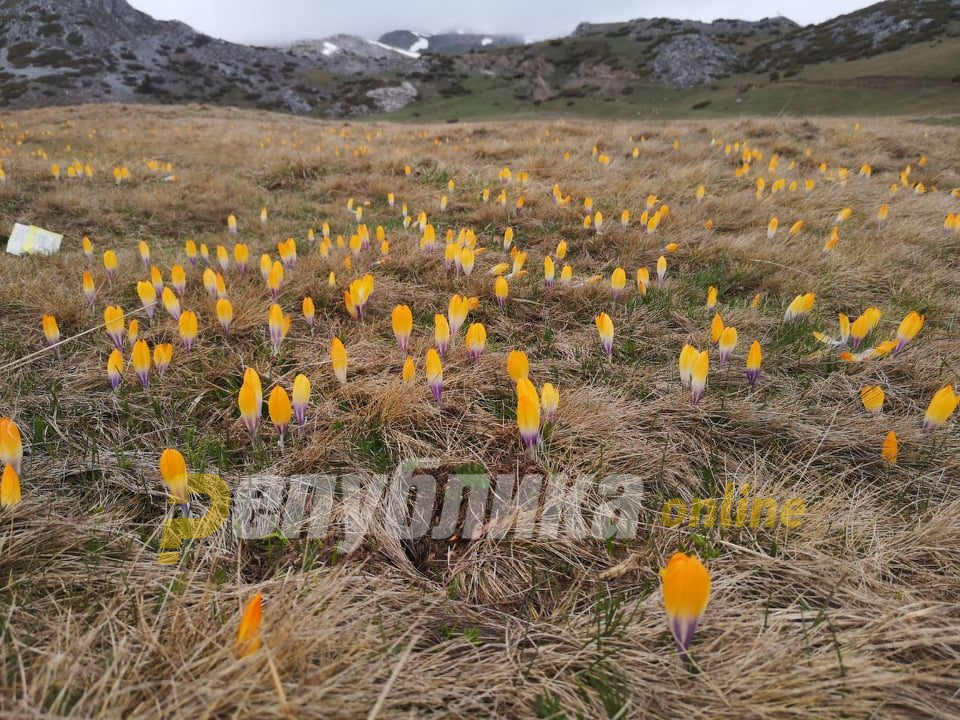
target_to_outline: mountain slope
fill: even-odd
[[[424,71],[428,64],[415,53],[404,51],[354,35],[339,34],[318,40],[303,40],[292,44],[286,49],[293,54],[321,64],[326,71],[338,76],[369,76],[387,72],[398,72],[406,74]]]
[[[753,72],[764,72],[770,70],[796,71],[805,66],[821,62],[849,61],[885,53],[920,42],[941,38],[960,38],[960,3],[956,0],[910,0],[898,2],[881,2],[858,11],[837,17],[820,24],[796,29],[778,39],[757,47],[748,55],[747,64]]]
[[[197,33],[183,23],[157,21],[121,0],[9,0],[0,7],[0,66],[3,70],[0,97],[15,105],[56,104],[95,101],[217,101],[302,112],[312,109],[326,94],[324,87],[303,77],[304,62],[276,50],[252,48],[222,41]]]
[[[348,107],[343,104],[336,74],[351,74],[358,70],[345,53],[312,56],[287,50],[253,47],[222,41],[197,32],[183,23],[158,21],[137,10],[123,0],[7,0],[0,4],[0,104],[14,107],[91,102],[208,102],[294,112],[362,112],[399,108],[398,102],[381,103],[377,96],[398,83],[373,80],[357,90]],[[360,68],[370,75],[384,71],[375,58]],[[400,55],[378,48],[379,54]]]
[[[890,0],[804,28],[781,16],[750,22],[723,18],[710,23],[659,18],[599,24],[581,23],[570,36],[524,45],[519,36],[464,33],[423,34],[399,29],[375,41],[345,34],[298,42],[283,48],[258,48],[226,42],[198,33],[183,23],[158,21],[130,7],[125,0],[0,0],[0,106],[14,107],[91,102],[205,102],[338,117],[394,110],[407,117],[472,117],[543,111],[606,115],[666,114],[765,112],[839,112],[849,101],[891,113],[894,108],[935,110],[949,105],[960,87],[960,0]]]
[[[756,22],[720,20],[713,23],[657,18],[596,25],[583,23],[569,37],[458,57],[461,71],[500,75],[524,81],[540,89],[535,100],[566,92],[594,92],[593,88],[617,92],[640,81],[650,80],[672,87],[690,87],[746,70],[746,51],[798,26],[785,18],[767,19]]]
[[[725,19],[707,23],[656,18],[603,24],[581,24],[571,36],[518,47],[501,48],[451,57],[456,91],[434,92],[429,85],[422,86],[420,100],[402,111],[401,116],[448,119],[553,112],[611,116],[673,117],[721,112],[728,114],[789,112],[841,114],[862,107],[868,112],[953,111],[960,103],[960,3],[955,0],[889,0],[817,25],[801,27],[782,17],[752,22]]]

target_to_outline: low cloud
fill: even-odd
[[[861,0],[842,0],[838,2],[789,0],[776,7],[758,0],[748,0],[734,3],[715,0],[685,0],[641,2],[634,0],[598,0],[584,5],[553,0],[487,0],[482,3],[452,3],[433,0],[411,3],[359,0],[349,3],[317,2],[313,0],[204,0],[132,0],[131,4],[156,18],[180,20],[207,34],[237,42],[267,44],[346,33],[375,38],[388,30],[407,29],[429,32],[464,30],[482,33],[510,33],[535,38],[545,38],[569,34],[581,21],[609,22],[639,17],[670,17],[711,21],[718,18],[758,19],[769,16],[784,15],[802,24],[817,22],[867,5]]]

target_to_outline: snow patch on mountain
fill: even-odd
[[[414,54],[418,56],[420,52],[429,48],[429,36],[421,35],[418,34],[418,39],[408,48],[407,52]]]
[[[420,58],[419,52],[410,51],[395,47],[373,40],[367,40],[368,43],[382,49],[399,54],[405,57],[412,58]]]

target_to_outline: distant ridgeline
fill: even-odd
[[[711,23],[660,18],[601,24],[581,23],[569,36],[529,43],[520,34],[426,33],[397,29],[374,40],[343,34],[271,48],[229,43],[198,32],[183,23],[159,21],[131,7],[125,0],[6,0],[0,3],[0,107],[17,108],[98,102],[210,103],[333,117],[396,111],[412,104],[417,114],[471,108],[501,108],[501,114],[545,108],[599,114],[599,102],[667,107],[672,96],[658,92],[665,88],[691,89],[728,79],[744,91],[762,84],[807,81],[802,73],[820,63],[834,68],[829,79],[847,81],[888,74],[891,66],[899,77],[920,78],[938,85],[960,78],[960,3],[943,0],[891,0],[805,28],[784,17],[768,18],[753,22],[725,18]],[[848,63],[899,52],[887,67],[862,67]],[[698,108],[710,106],[710,98],[699,101]],[[896,92],[886,82],[881,89]]]

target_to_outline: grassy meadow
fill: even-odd
[[[545,120],[446,124],[337,123],[210,107],[90,106],[0,114],[0,234],[22,221],[65,234],[61,251],[48,257],[0,255],[0,414],[16,421],[23,437],[22,502],[0,510],[0,713],[7,717],[625,718],[630,717],[792,718],[955,717],[960,713],[960,439],[956,417],[929,433],[920,427],[933,394],[960,379],[960,236],[944,229],[945,216],[960,211],[960,129],[895,119]],[[173,511],[157,466],[164,447],[181,451],[191,472],[217,473],[233,489],[242,474],[388,473],[409,458],[437,458],[441,477],[464,471],[641,476],[645,486],[636,539],[517,538],[400,541],[377,527],[350,553],[340,551],[337,534],[238,540],[229,528],[184,545],[177,565],[157,564],[161,526]],[[730,482],[744,495],[804,500],[799,527],[668,527],[660,509],[670,499],[721,498]],[[712,593],[686,662],[679,660],[665,615],[658,572],[678,549],[698,556],[712,576]],[[246,367],[258,370],[265,395],[303,373],[313,385],[305,427],[289,431],[282,450],[266,413],[253,446],[236,405]],[[139,321],[139,339],[175,346],[169,369],[143,390],[127,360],[118,391],[112,392],[105,367],[113,345],[102,325],[104,307],[116,304]],[[552,383],[560,392],[558,413],[531,454],[521,444],[507,353],[525,350],[533,384]],[[135,285],[150,276],[137,251],[142,239],[167,284],[175,263],[187,270],[181,305],[199,316],[198,338],[189,353],[180,346],[177,324],[160,306],[152,322],[142,309]],[[222,272],[235,315],[229,335],[184,248],[187,239],[207,245],[215,269],[217,245],[248,244],[251,268]],[[455,293],[479,300],[443,358],[443,398],[436,403],[424,378],[424,356],[433,343],[434,320]],[[268,332],[269,295],[257,264],[289,236],[297,240],[297,263],[285,273],[277,302],[292,324],[276,353]],[[705,394],[696,405],[678,377],[678,356],[685,342],[711,354]],[[257,591],[263,597],[262,649],[239,659],[233,648],[242,609]],[[853,320],[871,306],[883,313],[859,349],[824,345],[812,333],[837,337],[839,312]],[[401,302],[412,309],[415,379],[404,384],[390,311]],[[847,356],[891,339],[910,310],[925,316],[923,329],[902,351],[860,360]],[[476,232],[475,267],[470,275],[443,268],[446,233]],[[491,267],[513,261],[502,245],[507,226],[527,261],[511,278],[504,310],[496,304]],[[383,226],[389,253],[375,240],[355,257],[334,240],[357,232],[351,197],[370,230]],[[342,292],[367,271],[376,281],[361,322],[346,312]],[[712,346],[711,323],[717,312],[740,338],[723,368]],[[466,357],[463,334],[473,321],[486,326],[487,346],[478,362]],[[670,208],[652,234],[639,223],[649,194]],[[754,339],[763,347],[762,374],[752,390],[743,371]],[[329,344],[336,336],[347,348],[347,383],[337,382]],[[612,356],[605,356],[594,319],[604,311],[615,325]],[[89,163],[93,179],[54,179],[50,166]],[[784,321],[791,300],[808,292],[817,297],[806,317]],[[860,392],[867,385],[883,388],[882,414],[867,413]],[[57,319],[62,344],[49,350],[40,325],[44,313]],[[420,249],[419,212],[436,228],[438,250]],[[601,233],[584,226],[586,197],[605,216]],[[890,430],[900,439],[895,464],[880,455]],[[505,207],[496,202],[503,167],[513,170]],[[614,298],[609,279],[617,267],[626,270],[626,289]],[[80,289],[84,269],[97,285],[92,309]],[[756,151],[749,172],[737,173],[744,145]],[[317,306],[312,330],[300,311],[307,295]],[[545,257],[554,258],[558,283],[544,284]],[[100,258],[110,248],[119,256],[110,279]],[[318,249],[326,220],[333,243],[327,258]],[[653,276],[644,295],[634,279],[642,266]],[[113,168],[129,167],[129,181],[114,182]],[[668,264],[662,284],[654,268],[662,255]],[[94,244],[92,263],[81,249],[84,235]],[[709,288],[717,288],[716,309],[705,307]],[[237,217],[238,237],[227,233],[228,215]],[[822,251],[836,225],[837,243]]]

